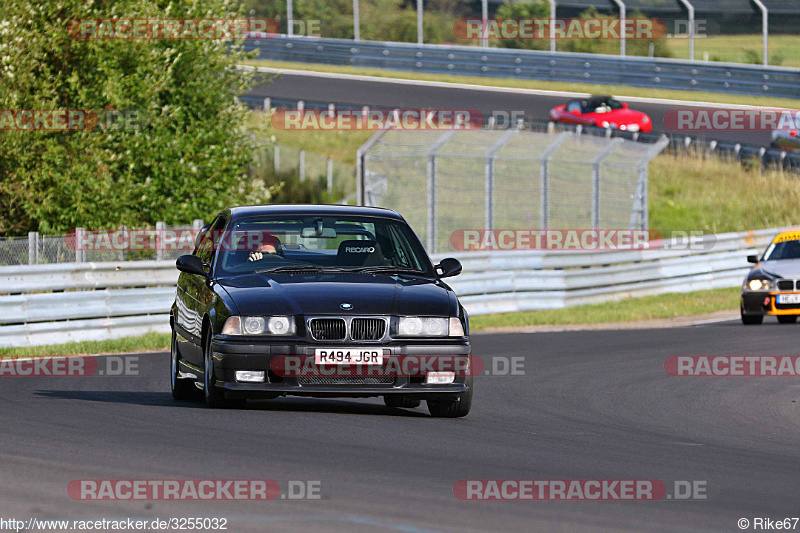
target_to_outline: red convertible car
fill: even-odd
[[[629,109],[627,103],[621,102],[610,96],[592,96],[584,99],[573,99],[566,104],[557,106],[550,111],[550,120],[555,122],[586,125],[604,128],[610,128],[634,132],[652,132],[652,121],[648,115],[642,112]]]

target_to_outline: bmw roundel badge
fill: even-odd
[[[349,303],[341,303],[340,306],[341,309],[346,310],[351,310],[353,307],[353,305]]]

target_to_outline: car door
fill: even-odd
[[[182,273],[181,278],[185,276],[184,287],[184,298],[186,313],[185,328],[188,334],[190,342],[189,353],[185,354],[189,362],[201,368],[203,364],[202,343],[202,325],[203,317],[209,309],[207,293],[210,289],[208,279],[197,274]],[[209,229],[201,239],[195,254],[204,263],[211,265],[221,233],[227,221],[226,217],[220,215],[214,220]]]

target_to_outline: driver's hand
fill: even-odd
[[[271,254],[277,254],[277,251],[274,245],[264,245],[261,251],[254,251],[249,254],[248,261],[257,261],[263,258],[264,253]]]

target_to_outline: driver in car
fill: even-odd
[[[278,254],[278,248],[280,245],[280,240],[274,235],[265,232],[260,234],[262,243],[256,245],[258,249],[251,251],[248,257],[248,261],[250,262],[262,260],[265,254]]]

